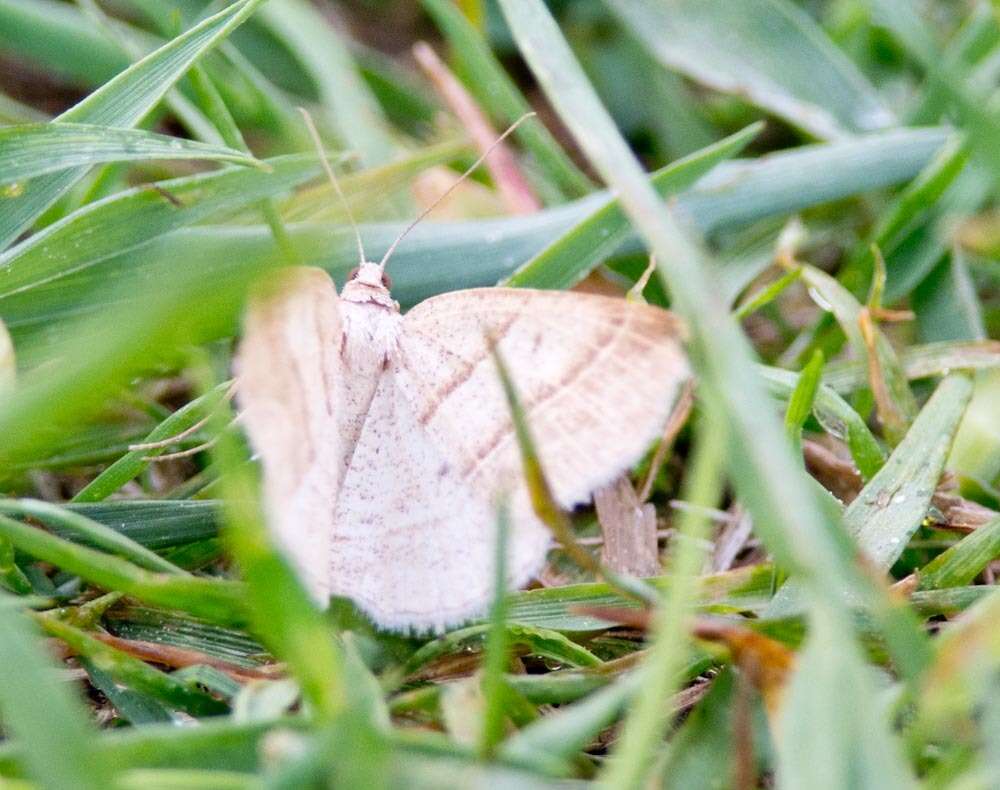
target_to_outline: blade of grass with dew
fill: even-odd
[[[844,526],[866,558],[877,568],[887,571],[903,551],[912,535],[924,520],[946,462],[953,438],[972,392],[972,381],[965,373],[955,373],[942,381],[909,430],[882,468],[868,483],[844,513]],[[794,612],[801,604],[801,584],[793,579],[783,586],[768,608],[768,617],[780,617]]]
[[[220,624],[242,624],[246,622],[246,616],[243,586],[234,582],[217,579],[152,573],[124,560],[60,539],[41,530],[0,515],[0,534],[7,538],[17,549],[38,559],[52,564],[106,589],[121,591],[141,601],[183,610]]]
[[[794,454],[798,457],[802,451],[802,438],[803,426],[814,409],[820,383],[825,359],[821,351],[817,350],[802,372],[790,396],[785,414],[785,428],[792,446]]]
[[[607,4],[662,65],[718,90],[736,94],[820,138],[833,138],[894,125],[894,117],[853,62],[834,46],[810,15],[787,0],[744,0],[738,4],[723,0],[669,0],[660,3],[649,0],[607,0]]]
[[[970,584],[989,563],[1000,556],[1000,517],[982,525],[940,554],[918,571],[918,589],[925,590],[962,586]]]
[[[241,0],[207,19],[119,74],[99,89],[56,119],[61,122],[86,123],[104,126],[131,127],[153,108],[198,57],[227,35],[253,13],[264,0]],[[86,173],[85,167],[74,169],[33,179],[18,197],[6,199],[0,207],[0,248],[4,248]]]
[[[718,401],[728,423],[733,451],[730,466],[738,492],[748,504],[759,534],[782,565],[793,570],[808,569],[809,604],[836,624],[837,637],[849,643],[853,638],[849,618],[841,601],[831,600],[830,591],[857,588],[876,595],[870,583],[857,571],[849,544],[833,529],[805,484],[794,484],[805,475],[797,469],[775,420],[766,414],[763,390],[754,374],[749,346],[714,295],[702,251],[691,243],[670,210],[664,211],[646,177],[592,90],[546,7],[536,0],[500,0],[500,5],[523,55],[549,98],[599,173],[619,191],[620,199],[641,233],[648,239],[675,306],[691,328],[695,363],[708,393]],[[637,730],[636,745],[623,751],[634,759],[619,759],[608,779],[619,786],[638,785],[644,773],[649,730],[644,724]]]
[[[136,129],[119,129],[85,124],[53,123],[23,125],[0,128],[0,185],[7,185],[57,171],[112,162],[151,160],[198,160],[230,162],[246,165],[260,165],[252,155],[229,147],[211,145]]]
[[[846,442],[857,467],[863,478],[867,481],[881,468],[886,459],[886,453],[859,414],[830,387],[820,382],[812,404],[813,413],[819,423],[833,436]],[[759,370],[770,391],[778,397],[789,400],[800,382],[800,374],[772,367],[760,366]]]
[[[104,500],[142,472],[153,458],[168,450],[169,444],[157,447],[143,447],[129,452],[95,477],[72,498],[73,503],[98,502]],[[145,437],[141,444],[157,444],[182,434],[203,422],[208,414],[224,400],[232,384],[224,383],[207,393],[187,403],[164,420]]]
[[[123,685],[145,694],[166,704],[172,708],[182,710],[193,716],[207,716],[223,714],[228,710],[228,706],[204,692],[178,682],[174,676],[160,671],[141,660],[102,642],[70,624],[52,616],[36,615],[34,620],[44,632],[66,643],[76,654],[93,662]]]
[[[197,651],[241,667],[254,668],[270,660],[265,648],[243,631],[210,623],[174,610],[167,610],[143,605],[130,601],[121,601],[103,614],[102,622],[113,635],[123,639],[175,646]]]
[[[422,0],[422,5],[448,41],[466,84],[481,106],[507,126],[531,110],[531,106],[497,60],[480,33],[450,0]],[[521,125],[514,134],[532,155],[538,167],[544,174],[546,179],[567,197],[579,197],[591,191],[593,185],[577,167],[540,120],[533,118]]]
[[[560,289],[571,287],[583,279],[604,259],[612,254],[626,239],[632,227],[616,199],[611,198],[606,203],[548,245],[514,272],[503,284],[510,287],[526,287]],[[761,124],[754,124],[721,141],[681,159],[653,174],[650,180],[660,196],[665,198],[691,187],[697,180],[723,161],[737,155],[762,129]]]
[[[0,599],[0,628],[5,636],[0,642],[0,710],[3,714],[4,726],[20,753],[25,773],[46,790],[72,787],[84,790],[97,790],[112,786],[112,764],[95,749],[96,737],[88,725],[83,706],[69,685],[63,681],[51,657],[43,648],[37,634],[25,615],[17,611],[16,600],[3,595]]]
[[[17,500],[0,499],[0,513],[20,517],[30,517],[48,526],[57,524],[61,532],[72,536],[74,540],[83,542],[120,557],[148,570],[170,574],[187,575],[184,571],[145,547],[135,542],[120,532],[88,518],[48,502],[27,499]]]

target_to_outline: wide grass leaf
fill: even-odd
[[[803,11],[787,0],[740,0],[607,0],[609,5],[661,63],[715,89],[741,96],[820,138],[833,138],[893,125],[893,117],[875,91],[849,59],[833,45],[819,26]]]
[[[52,123],[13,126],[0,129],[0,185],[13,183],[56,171],[112,162],[183,159],[232,162],[248,165],[257,164],[257,160],[241,151],[136,129],[117,129],[86,124]]]

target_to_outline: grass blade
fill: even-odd
[[[480,34],[451,0],[422,0],[422,4],[451,45],[452,53],[466,79],[466,84],[481,106],[506,125],[512,124],[532,109],[514,82],[506,73]],[[592,183],[576,166],[540,120],[532,118],[520,125],[514,135],[532,155],[547,179],[568,197],[578,197],[592,190]]]
[[[984,567],[1000,555],[1000,519],[995,519],[978,528],[938,556],[919,570],[919,589],[926,590],[963,586],[971,583]]]
[[[879,569],[887,571],[900,555],[914,532],[922,523],[945,465],[953,438],[972,392],[972,383],[967,375],[959,373],[946,378],[918,416],[910,430],[882,468],[865,487],[844,513],[844,525],[866,557]],[[792,613],[801,603],[801,583],[794,579],[783,585],[768,609],[768,617],[779,617]]]
[[[49,525],[57,525],[63,533],[72,535],[74,539],[107,551],[149,570],[184,576],[186,572],[119,532],[91,519],[47,502],[36,500],[0,500],[0,513],[22,517],[30,517]]]
[[[787,0],[746,0],[736,3],[725,0],[607,0],[610,6],[661,63],[715,89],[736,94],[823,139],[891,126],[895,121],[877,94],[858,69],[829,39],[808,14]]]
[[[66,541],[7,517],[0,516],[0,534],[10,540],[16,548],[36,558],[53,564],[72,574],[78,575],[108,590],[118,590],[140,600],[170,608],[180,609],[221,624],[243,624],[246,620],[243,586],[234,582],[188,576],[177,576],[152,573],[124,560]]]
[[[160,101],[170,88],[199,57],[249,17],[264,0],[241,0],[210,17],[119,74],[92,94],[56,119],[60,122],[83,123],[124,128],[133,126]],[[4,248],[86,173],[86,167],[70,170],[37,178],[30,182],[18,197],[5,200],[0,211],[0,249]]]
[[[4,725],[17,743],[27,774],[47,790],[75,787],[84,790],[100,790],[112,786],[110,763],[94,750],[96,739],[88,726],[83,707],[70,688],[61,678],[49,655],[45,652],[27,618],[16,610],[16,604],[5,596],[0,599],[0,630],[3,634],[0,644],[0,709],[3,713]]]
[[[131,451],[111,465],[92,480],[73,497],[73,503],[98,502],[104,500],[142,472],[154,457],[166,451],[170,445],[161,447],[144,448]],[[203,421],[207,415],[222,402],[231,385],[224,384],[186,404],[163,421],[144,438],[142,444],[158,443],[188,431]]]
[[[69,168],[87,167],[102,163],[149,160],[197,159],[252,165],[260,164],[251,155],[228,147],[211,145],[136,129],[118,129],[84,124],[55,123],[13,126],[0,129],[0,186]]]
[[[627,237],[631,229],[628,219],[616,199],[612,198],[603,205],[543,249],[511,275],[504,284],[511,287],[526,287],[560,289],[571,287],[587,276],[593,268],[617,249]],[[692,186],[698,179],[724,160],[736,155],[759,133],[762,127],[755,124],[711,146],[681,159],[653,174],[651,181],[661,197],[668,197]]]

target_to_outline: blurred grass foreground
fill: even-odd
[[[997,788],[1000,780],[1000,342],[1000,3],[970,0],[0,0],[0,786],[15,788],[609,787],[614,788]],[[257,466],[230,401],[232,359],[247,293],[274,268],[305,264],[325,268],[340,284],[357,260],[348,209],[373,260],[506,128],[531,109],[498,158],[463,183],[402,243],[389,268],[403,310],[444,291],[494,285],[596,291],[668,306],[684,320],[697,383],[640,465],[571,514],[556,514],[538,478],[534,489],[563,532],[531,588],[498,596],[488,617],[441,634],[401,635],[379,631],[343,599],[320,612],[269,539],[260,514]],[[325,179],[298,108],[307,108],[342,179],[344,204]]]

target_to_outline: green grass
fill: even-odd
[[[1000,544],[1000,267],[998,263],[1000,13],[995,2],[889,4],[880,0],[462,0],[335,2],[331,0],[0,0],[0,732],[0,783],[29,787],[463,787],[505,782],[525,787],[995,787],[1000,780],[996,679],[1000,666],[1000,598],[993,589]],[[520,168],[542,207],[530,215],[509,213],[488,174],[477,173],[442,218],[426,220],[392,259],[393,293],[405,309],[436,293],[477,286],[570,288],[585,280],[626,292],[655,253],[657,272],[642,295],[682,316],[698,381],[693,412],[653,481],[651,501],[662,527],[662,575],[642,582],[555,549],[546,575],[559,583],[498,598],[488,618],[433,637],[379,633],[346,600],[320,612],[270,542],[260,512],[257,470],[228,397],[234,343],[248,290],[272,269],[295,262],[321,266],[340,279],[355,262],[353,235],[309,145],[297,107],[316,118],[370,256],[376,260],[435,190],[434,172],[459,172],[476,156],[461,123],[404,53],[427,36],[499,131],[531,107],[542,111],[510,138]],[[513,392],[530,484],[562,538],[593,544],[601,531],[590,508],[568,517],[554,510]]]

